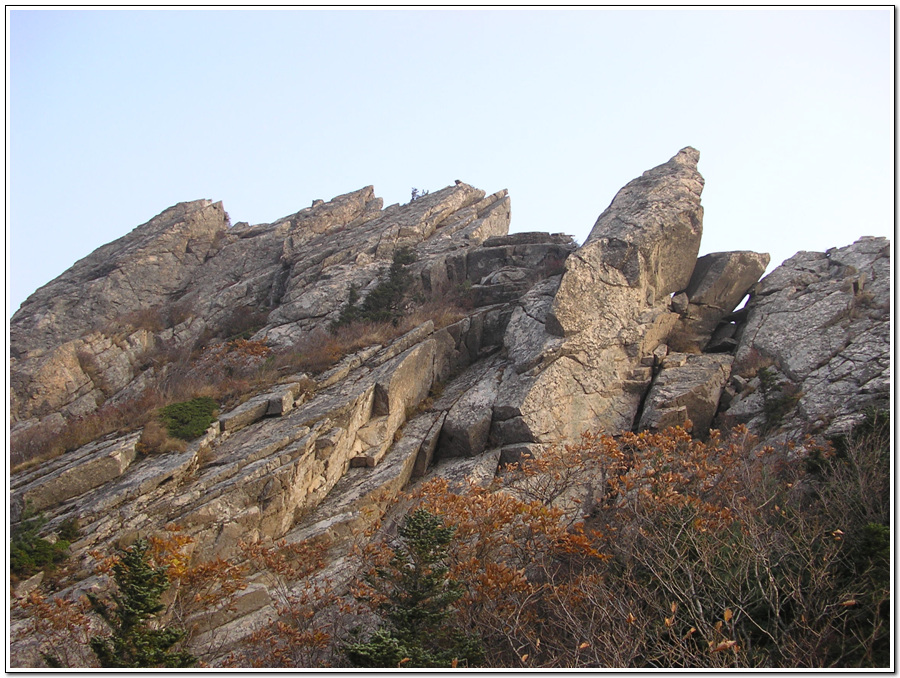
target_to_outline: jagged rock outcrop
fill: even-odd
[[[851,245],[824,252],[799,252],[759,282],[747,307],[746,320],[739,333],[732,380],[727,390],[728,408],[723,412],[722,423],[745,422],[757,430],[766,430],[776,423],[766,414],[780,399],[781,415],[789,413],[784,437],[809,433],[837,434],[845,431],[860,419],[866,407],[888,408],[890,388],[890,242],[883,238],[864,237]],[[761,381],[760,370],[768,370],[770,387]]]
[[[277,351],[299,345],[337,321],[353,287],[363,299],[377,287],[396,251],[410,247],[408,305],[456,297],[464,302],[455,317],[425,319],[405,334],[375,340],[318,374],[288,369],[278,380],[221,412],[206,434],[180,451],[141,454],[140,433],[112,434],[11,478],[11,512],[16,521],[27,503],[45,513],[50,534],[68,517],[78,516],[83,535],[72,547],[75,569],[56,595],[74,596],[93,585],[93,554],[175,524],[192,540],[192,559],[241,558],[240,542],[315,539],[329,547],[330,573],[348,578],[353,566],[345,560],[351,541],[380,518],[396,494],[418,478],[439,473],[451,481],[487,484],[501,466],[551,445],[576,441],[583,429],[628,430],[692,423],[700,436],[712,425],[744,422],[774,440],[839,430],[868,405],[886,403],[889,391],[889,243],[870,237],[824,254],[800,253],[759,282],[769,256],[745,251],[710,254],[698,259],[703,215],[697,150],[689,147],[621,189],[580,248],[563,234],[508,233],[511,201],[504,190],[490,195],[463,182],[387,209],[369,187],[314,205],[270,224],[230,226],[220,203],[200,201],[178,205],[79,262],[33,295],[12,319],[11,364],[12,436],[95,410],[102,402],[123,402],[164,381],[177,363],[147,358],[163,351],[186,351],[243,333]],[[276,614],[268,580],[259,574],[231,610],[210,611],[209,623],[218,633],[220,654]],[[772,422],[766,394],[796,412],[789,420]],[[19,665],[33,661],[21,648]],[[750,293],[746,309],[733,310]]]
[[[708,254],[698,259],[689,283],[684,291],[673,297],[673,309],[681,315],[674,333],[682,346],[692,346],[697,349],[709,349],[719,351],[733,351],[735,344],[733,337],[736,327],[734,323],[725,322],[719,327],[722,320],[736,308],[764,272],[769,262],[769,255],[743,251]]]
[[[630,429],[651,378],[651,369],[640,362],[665,341],[678,316],[670,311],[671,295],[687,286],[696,261],[702,230],[702,208],[699,201],[704,182],[697,170],[698,151],[687,147],[666,163],[648,171],[624,187],[600,216],[583,246],[566,261],[566,271],[556,290],[547,289],[546,294],[523,299],[520,313],[509,323],[507,343],[516,345],[516,364],[505,372],[497,407],[501,419],[516,421],[514,438],[501,441],[511,443],[533,440],[541,442],[575,440],[585,428]],[[527,341],[516,341],[516,335],[532,335]]]
[[[467,281],[482,283],[479,269],[468,275],[465,249],[508,230],[510,210],[505,190],[486,197],[484,192],[462,183],[430,194],[410,204],[383,209],[371,186],[312,206],[272,224],[231,226],[221,204],[204,200],[178,204],[118,240],[103,247],[33,294],[11,318],[11,421],[33,423],[41,419],[88,414],[111,397],[133,396],[146,382],[144,356],[159,345],[186,347],[255,324],[274,346],[284,346],[336,317],[352,283],[363,290],[374,286],[396,248],[427,242],[428,271],[417,283],[435,296]]]

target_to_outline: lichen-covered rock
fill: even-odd
[[[36,511],[41,511],[101,486],[121,476],[137,457],[136,445],[139,435],[133,434],[124,438],[94,443],[81,448],[75,455],[56,460],[49,468],[45,467],[38,473],[28,474],[35,479],[23,485],[22,481],[29,477],[16,479],[15,496],[22,507],[27,506]]]
[[[440,459],[451,457],[470,457],[480,455],[486,448],[491,427],[493,405],[496,400],[499,374],[497,366],[486,370],[482,369],[477,382],[460,396],[449,410],[443,425],[435,454]]]
[[[741,333],[734,363],[734,373],[744,381],[731,383],[734,393],[724,420],[746,421],[758,430],[771,426],[764,412],[765,399],[759,379],[760,370],[767,370],[773,386],[767,398],[781,398],[786,411],[793,414],[783,422],[794,434],[813,432],[839,433],[858,420],[866,406],[888,407],[890,390],[890,244],[886,239],[865,237],[846,247],[831,249],[824,253],[799,252],[759,282],[749,304],[747,319]]]

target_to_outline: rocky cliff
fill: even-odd
[[[887,407],[889,392],[890,246],[885,239],[869,238],[823,253],[801,252],[761,280],[770,257],[752,252],[715,253],[698,258],[703,218],[697,150],[687,148],[621,188],[580,247],[564,234],[508,233],[511,199],[459,183],[402,205],[383,206],[370,187],[313,205],[271,224],[231,224],[221,204],[204,200],[178,204],[90,255],[30,297],[12,319],[10,348],[12,453],[20,463],[36,453],[27,446],[99,411],[141,401],[202,361],[215,372],[232,371],[235,346],[254,347],[258,370],[274,363],[266,382],[225,403],[205,435],[180,449],[148,455],[139,429],[110,433],[11,475],[12,518],[29,505],[49,518],[48,535],[68,517],[78,516],[82,535],[72,547],[74,565],[55,595],[73,596],[96,585],[93,555],[175,524],[191,539],[193,560],[240,556],[239,543],[317,538],[329,546],[333,573],[353,570],[345,559],[349,540],[374,522],[403,487],[428,474],[489,479],[502,464],[556,443],[575,441],[584,429],[635,430],[693,423],[694,433],[742,422],[771,442],[844,431],[870,406]],[[395,269],[405,276],[404,296],[389,309],[396,329],[313,371],[275,358],[326,344],[354,301],[364,304]],[[212,625],[230,647],[275,613],[267,579],[259,575],[229,611],[219,611]],[[19,664],[34,662],[24,641],[16,649]]]

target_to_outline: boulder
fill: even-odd
[[[485,371],[479,380],[458,399],[448,412],[443,424],[435,455],[439,459],[451,457],[471,457],[481,454],[486,448],[491,427],[493,404],[496,399],[499,376],[499,370],[495,367]]]
[[[230,431],[234,431],[249,425],[263,418],[268,413],[270,406],[270,396],[267,394],[262,396],[256,397],[251,399],[232,410],[219,416],[218,420],[221,431],[225,432]]]
[[[769,262],[769,255],[745,251],[735,251],[709,254],[698,259],[691,279],[684,292],[688,303],[684,305],[680,294],[673,297],[672,309],[681,315],[676,332],[689,338],[701,348],[705,347],[722,319],[732,312],[746,296],[765,270]]]
[[[729,378],[733,356],[723,354],[701,355],[671,353],[664,358],[659,372],[655,378],[645,401],[638,428],[659,430],[672,426],[683,426],[688,420],[692,422],[695,433],[701,435],[708,430],[717,410],[722,391]]]

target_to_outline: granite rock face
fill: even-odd
[[[567,260],[558,288],[549,295],[523,299],[520,312],[507,330],[508,350],[516,356],[516,368],[505,375],[501,390],[501,407],[519,417],[533,439],[542,442],[575,440],[585,428],[630,429],[653,373],[641,362],[663,343],[679,316],[670,311],[671,295],[687,286],[695,264],[702,232],[702,208],[699,201],[704,182],[697,170],[698,151],[686,147],[666,163],[650,170],[621,189],[607,209],[600,216],[584,244]],[[531,336],[525,341],[518,341],[520,335]]]
[[[769,255],[752,252],[736,251],[710,254],[699,258],[691,278],[684,292],[685,302],[676,311],[682,316],[679,320],[677,331],[682,341],[695,344],[700,348],[706,348],[713,337],[717,338],[718,350],[722,350],[722,340],[726,338],[723,333],[715,334],[721,321],[736,308],[764,272],[769,262]],[[733,349],[733,343],[726,348]],[[673,311],[676,303],[673,298]]]
[[[274,350],[289,349],[312,337],[325,337],[355,288],[363,299],[379,284],[399,247],[414,251],[403,312],[462,300],[455,316],[442,320],[439,311],[403,335],[374,340],[317,375],[289,371],[218,416],[208,431],[181,451],[142,455],[137,432],[110,435],[11,477],[10,510],[15,522],[27,504],[44,511],[49,535],[67,518],[78,517],[83,535],[73,546],[74,570],[54,595],[75,596],[92,585],[93,555],[176,524],[193,541],[192,559],[241,558],[240,542],[315,539],[329,548],[330,572],[350,577],[346,557],[351,544],[382,518],[392,499],[417,479],[441,474],[449,482],[488,485],[500,466],[553,445],[577,441],[581,431],[659,429],[691,421],[698,436],[712,427],[744,422],[773,442],[844,429],[868,406],[887,404],[890,388],[890,245],[874,237],[824,253],[801,252],[759,282],[769,256],[748,252],[715,253],[698,258],[703,214],[697,150],[688,147],[620,190],[580,248],[566,235],[542,233],[509,233],[511,198],[461,183],[385,209],[371,186],[312,205],[271,224],[230,224],[219,202],[180,203],[81,261],[33,295],[12,318],[10,374],[12,444],[34,427],[61,427],[66,420],[135,397],[167,377],[176,363],[147,359],[163,350],[189,352],[242,333]],[[219,655],[205,657],[213,664],[275,613],[275,593],[263,576],[255,577],[232,611],[212,616]],[[766,420],[764,394],[783,393],[792,413],[776,426]],[[24,644],[11,648],[16,666],[40,665]],[[733,310],[750,293],[746,309]]]
[[[734,363],[735,376],[729,387],[729,405],[723,414],[723,422],[742,421],[759,430],[766,427],[759,370],[768,370],[780,395],[794,395],[787,435],[806,433],[841,433],[860,419],[866,407],[888,408],[890,388],[890,242],[883,238],[865,237],[846,247],[829,249],[826,253],[799,252],[759,282],[748,305],[746,324],[741,328]]]

